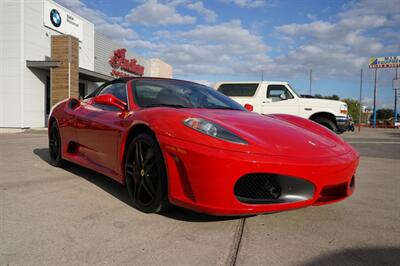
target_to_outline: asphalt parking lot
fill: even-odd
[[[51,167],[48,163],[47,136],[44,131],[31,131],[15,134],[0,134],[0,265],[81,265],[85,264],[120,265],[231,265],[400,265],[400,130],[390,129],[362,129],[361,133],[344,134],[344,138],[359,151],[362,157],[356,180],[356,191],[351,198],[336,204],[244,218],[222,218],[207,216],[176,208],[164,214],[143,214],[130,207],[125,188],[108,178],[78,166],[69,166],[64,169]]]

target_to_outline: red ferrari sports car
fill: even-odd
[[[353,193],[355,182],[355,174],[359,160],[359,154],[338,136],[312,121],[289,115],[262,115],[248,111],[240,105],[217,91],[203,85],[180,80],[155,78],[123,78],[106,83],[82,100],[74,98],[66,99],[53,107],[48,123],[49,151],[52,165],[61,166],[66,160],[106,175],[126,186],[134,207],[146,213],[163,211],[171,204],[213,215],[240,215],[266,213],[334,202],[345,198]]]

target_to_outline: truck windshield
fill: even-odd
[[[298,98],[301,98],[301,96],[299,96],[299,95],[295,89],[289,84],[287,84],[287,85]]]
[[[142,107],[157,107],[164,106],[178,108],[194,108],[217,109],[225,109],[246,111],[241,105],[219,92],[206,86],[190,82],[175,80],[149,79],[147,80],[139,80],[133,83],[135,99],[138,105]]]

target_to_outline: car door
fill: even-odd
[[[299,103],[297,98],[295,98],[285,85],[277,84],[269,84],[264,95],[265,99],[262,106],[262,114],[271,114],[276,113],[287,114],[298,115],[299,111]]]
[[[122,133],[129,125],[124,116],[121,110],[116,107],[94,103],[93,99],[91,97],[82,103],[80,110],[75,113],[77,123],[76,132],[80,147],[80,153],[89,161],[95,164],[104,171],[111,175],[120,174],[119,156],[120,140]],[[103,94],[111,94],[125,102],[128,101],[126,85],[123,81],[106,86],[99,91],[96,96]]]

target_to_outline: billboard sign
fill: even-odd
[[[371,57],[369,61],[369,68],[393,68],[400,67],[400,56],[388,56],[386,57]]]
[[[66,9],[52,2],[45,0],[44,5],[43,22],[45,26],[58,32],[64,34],[68,34],[72,35],[82,41],[83,35],[83,25],[82,20],[73,13]]]

